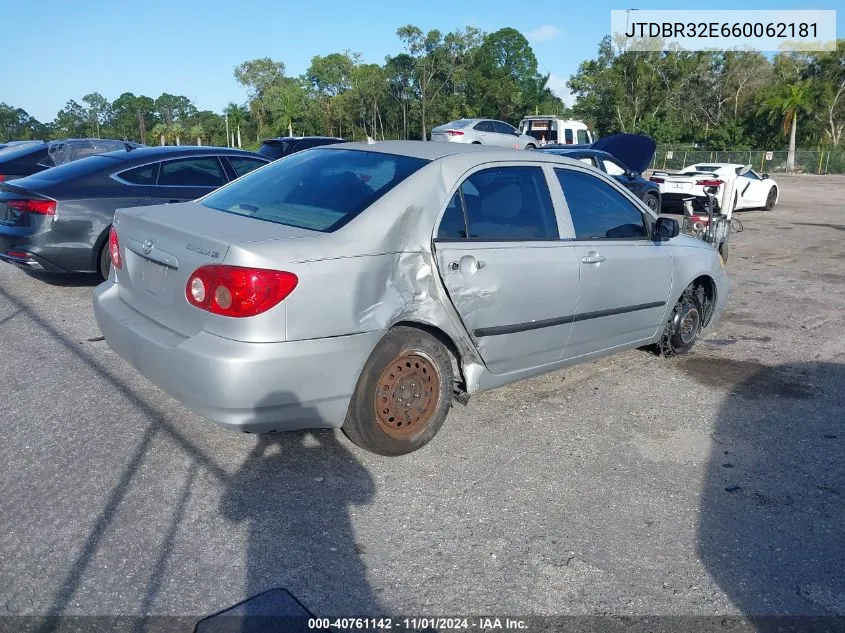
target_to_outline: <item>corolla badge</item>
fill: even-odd
[[[142,250],[145,255],[148,255],[152,250],[154,246],[154,243],[152,239],[148,239],[142,243]]]
[[[186,249],[212,258],[219,259],[220,255],[219,251],[214,250],[207,248],[192,243],[186,244]]]

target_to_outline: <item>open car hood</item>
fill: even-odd
[[[656,150],[656,144],[654,140],[646,136],[635,134],[618,134],[601,138],[590,145],[590,149],[599,150],[609,153],[630,169],[641,174],[646,170]]]

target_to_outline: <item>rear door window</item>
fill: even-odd
[[[222,166],[216,156],[179,159],[162,162],[158,179],[158,186],[211,187],[219,187],[227,182]]]
[[[281,161],[275,162],[204,198],[201,204],[218,210],[295,227],[331,233],[346,224],[385,194],[429,162],[425,159],[375,152],[321,148],[317,148],[310,151],[294,153]]]
[[[485,120],[478,123],[474,126],[474,130],[485,132],[496,132],[494,127],[492,121]]]
[[[626,169],[622,165],[615,161],[607,157],[603,157],[602,160],[604,164],[605,170],[609,175],[614,176],[621,176],[626,173]]]
[[[253,158],[234,156],[228,156],[228,159],[238,177],[242,176],[266,164],[266,162]]]
[[[564,138],[564,142],[567,144],[573,144],[574,140],[573,139],[573,131],[570,127],[565,129]]]
[[[500,121],[493,121],[492,123],[496,132],[502,134],[513,135],[516,130],[508,124]]]
[[[645,239],[648,235],[643,214],[633,203],[609,184],[590,174],[573,170],[555,169],[556,175],[564,192],[577,240],[617,239]]]
[[[462,184],[459,192],[461,196],[452,200],[449,207],[455,208],[462,200],[470,239],[514,241],[558,239],[559,235],[553,206],[543,170],[539,167],[530,166],[486,168],[473,174]],[[461,223],[456,212],[448,208],[441,223],[445,237],[461,237]]]
[[[159,163],[153,163],[153,164],[141,166],[120,172],[116,175],[124,181],[131,184],[142,185],[155,185],[157,180],[158,174]]]

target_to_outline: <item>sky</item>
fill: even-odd
[[[325,0],[308,2],[243,0],[225,4],[207,0],[137,0],[131,3],[112,0],[38,0],[12,3],[3,9],[4,71],[0,80],[0,102],[23,109],[41,121],[50,121],[69,99],[80,100],[83,95],[97,91],[112,101],[125,91],[156,97],[163,92],[188,96],[198,108],[220,112],[229,102],[245,103],[247,92],[234,80],[233,68],[241,62],[261,56],[284,62],[288,76],[303,74],[313,56],[346,50],[362,53],[365,63],[380,63],[403,50],[395,29],[407,24],[445,32],[470,25],[489,32],[509,26],[525,34],[532,46],[542,73],[551,73],[549,87],[571,104],[565,84],[582,61],[595,56],[600,39],[610,30],[610,9],[675,9],[677,1],[620,4],[603,0],[586,2],[489,0]],[[745,0],[741,5],[723,0],[709,0],[709,9],[842,9],[841,0]],[[845,9],[837,13],[837,34],[845,38]]]

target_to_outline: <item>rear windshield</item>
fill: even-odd
[[[720,170],[720,166],[708,165],[696,165],[689,169],[697,171],[704,172],[715,172]]]
[[[277,141],[269,142],[265,141],[258,150],[258,153],[266,157],[271,160],[275,160],[281,158],[285,153],[289,145],[289,142]]]
[[[107,166],[111,166],[117,169],[124,163],[118,159],[101,155],[95,155],[89,157],[60,165],[40,172],[31,177],[39,180],[53,182],[72,179],[81,176],[87,175]]]
[[[0,150],[0,157],[3,160],[12,160],[46,149],[46,144],[22,144],[18,145],[11,145]]]
[[[222,211],[296,227],[324,232],[332,232],[346,224],[398,184],[430,162],[422,159],[374,152],[320,148],[293,154],[252,173],[206,196],[201,202],[205,206]]]
[[[448,123],[440,127],[457,128],[463,128],[470,124],[474,120],[468,119],[459,119],[461,120],[456,120]]]

